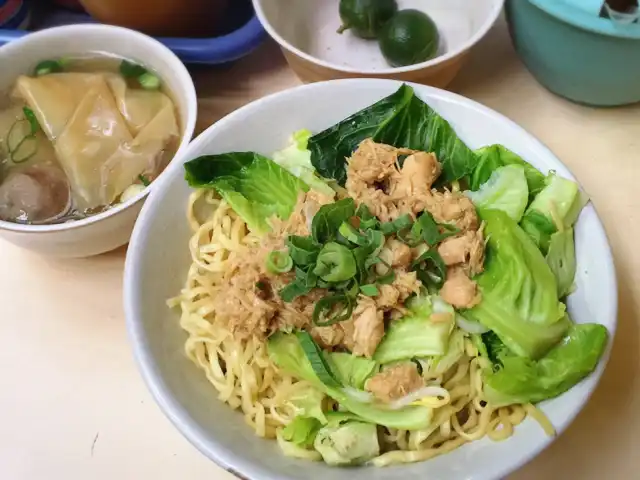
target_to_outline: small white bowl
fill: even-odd
[[[86,24],[52,28],[34,33],[6,45],[0,48],[0,91],[7,89],[19,75],[31,71],[38,62],[46,59],[75,56],[95,52],[101,52],[127,58],[139,62],[157,73],[172,94],[179,113],[181,132],[181,141],[172,162],[182,156],[193,135],[197,113],[197,100],[194,84],[185,66],[170,50],[149,36],[125,28],[95,24]],[[164,175],[163,172],[150,186],[137,196],[100,214],[77,221],[51,225],[24,225],[0,220],[0,236],[17,245],[42,254],[63,257],[84,257],[98,254],[112,250],[127,243],[144,200],[149,192]]]
[[[282,456],[275,442],[258,438],[244,420],[242,414],[217,400],[218,393],[184,353],[186,334],[180,327],[179,313],[166,307],[166,299],[177,295],[183,287],[191,261],[188,244],[191,234],[185,210],[192,189],[185,183],[183,166],[177,162],[170,166],[145,205],[133,233],[125,264],[124,285],[124,307],[131,344],[144,379],[159,405],[174,424],[200,451],[225,468],[243,478],[267,480],[321,479],[344,480],[397,480],[408,479],[485,480],[502,478],[535,456],[552,441],[534,420],[528,419],[516,428],[513,436],[504,442],[493,442],[488,439],[470,443],[450,453],[425,462],[384,468],[333,468],[319,462],[307,462]],[[292,132],[304,128],[319,132],[397,90],[401,82],[385,80],[357,79],[317,83],[288,90],[258,100],[234,112],[207,129],[189,147],[184,159],[231,151],[254,151],[267,155],[283,147]],[[554,170],[564,177],[574,179],[569,170],[541,143],[506,117],[459,95],[414,83],[415,93],[450,122],[462,140],[473,149],[496,143],[505,145],[544,172]],[[577,263],[576,290],[568,299],[568,312],[577,323],[599,323],[605,326],[613,338],[616,329],[617,303],[616,279],[611,253],[604,230],[592,204],[582,211],[575,230]],[[585,404],[603,372],[612,342],[611,337],[606,351],[595,372],[561,396],[542,403],[541,407],[560,434],[565,429]]]
[[[485,36],[500,14],[504,0],[397,0],[399,9],[417,9],[429,14],[437,25],[440,36],[438,56],[428,61],[409,66],[394,68],[390,67],[382,56],[377,41],[358,38],[348,30],[341,34],[336,33],[341,24],[339,13],[339,0],[253,0],[256,13],[266,30],[280,45],[291,67],[304,82],[312,82],[340,78],[363,77],[390,78],[422,83],[443,88],[451,82],[462,66],[470,49]]]

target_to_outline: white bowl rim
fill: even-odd
[[[472,36],[461,46],[456,49],[427,61],[416,64],[403,67],[399,67],[380,69],[361,69],[353,68],[322,60],[307,53],[294,46],[283,38],[275,29],[267,19],[262,6],[262,0],[253,0],[253,5],[258,18],[269,35],[277,41],[280,45],[296,55],[314,64],[330,69],[346,73],[369,75],[387,75],[405,73],[424,69],[438,65],[458,56],[465,52],[475,45],[479,40],[483,38],[495,23],[502,10],[505,0],[498,0],[486,21],[476,33]]]
[[[100,213],[78,220],[56,224],[38,225],[24,224],[0,220],[0,230],[28,233],[32,234],[71,230],[89,226],[125,210],[145,198],[158,181],[162,178],[169,165],[185,153],[195,130],[195,125],[197,117],[197,97],[194,83],[184,64],[170,49],[154,38],[137,31],[123,27],[103,24],[76,24],[53,27],[34,32],[0,47],[0,54],[8,51],[21,49],[23,44],[33,41],[70,32],[71,29],[81,34],[91,34],[91,32],[100,31],[129,36],[132,40],[141,43],[146,43],[153,48],[163,51],[167,61],[179,78],[179,83],[185,88],[187,101],[184,107],[190,109],[186,113],[187,121],[183,128],[184,133],[179,147],[169,164],[152,183],[141,192],[125,202],[112,207]],[[188,107],[193,104],[193,108]]]
[[[281,480],[268,474],[258,465],[247,462],[242,455],[231,451],[225,451],[220,445],[207,441],[205,433],[198,423],[192,419],[187,410],[175,399],[153,360],[148,341],[141,323],[135,314],[139,300],[133,293],[141,275],[140,265],[143,249],[138,246],[147,222],[152,220],[151,211],[156,203],[162,202],[162,195],[173,175],[173,171],[182,168],[182,161],[169,166],[170,173],[163,178],[143,206],[133,231],[126,257],[123,279],[123,302],[127,332],[140,373],[152,396],[164,414],[191,444],[220,467],[243,479]],[[501,479],[535,458],[567,429],[586,405],[598,385],[609,360],[617,329],[618,299],[617,280],[611,247],[606,232],[594,205],[590,204],[596,215],[596,224],[606,241],[602,254],[602,261],[611,265],[612,276],[602,280],[611,302],[609,315],[612,325],[607,327],[609,335],[606,347],[595,370],[584,380],[590,383],[586,396],[574,404],[570,413],[556,428],[556,435],[547,437],[519,458],[511,459],[495,467],[494,475],[491,480]],[[190,150],[198,150],[212,132],[221,126],[279,96],[323,87],[327,84],[342,83],[364,84],[371,83],[385,83],[399,86],[405,84],[429,94],[458,103],[463,103],[473,109],[490,115],[520,131],[569,171],[574,181],[576,177],[556,156],[551,150],[533,135],[504,115],[462,95],[434,87],[391,79],[357,78],[353,79],[338,79],[301,85],[265,96],[252,102],[229,114],[210,126],[192,142],[184,158],[186,159]]]

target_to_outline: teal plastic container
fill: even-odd
[[[506,0],[506,10],[510,33],[516,50],[527,67],[540,83],[554,93],[576,102],[596,106],[616,106],[640,102],[640,24],[636,23],[623,25],[607,18],[602,18],[587,9],[576,7],[574,1],[568,2],[561,0]]]

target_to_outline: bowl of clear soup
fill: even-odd
[[[44,254],[65,257],[83,257],[107,252],[127,243],[144,199],[172,162],[178,161],[193,135],[197,110],[196,92],[191,77],[183,64],[171,51],[152,38],[128,29],[103,25],[75,25],[49,29],[35,33],[0,48],[0,214],[0,236],[17,245]]]

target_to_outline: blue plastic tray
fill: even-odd
[[[157,38],[169,48],[185,63],[220,64],[236,60],[246,55],[256,48],[266,38],[266,33],[255,14],[249,0],[234,0],[226,17],[222,23],[226,28],[215,37],[205,38]],[[34,12],[31,30],[38,30],[49,27],[77,23],[89,23],[94,21],[88,15],[61,9],[54,9],[49,11],[39,12]],[[0,29],[0,46],[28,34],[29,31],[22,30]]]

